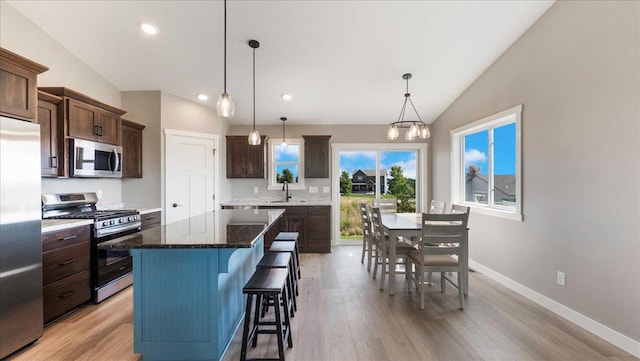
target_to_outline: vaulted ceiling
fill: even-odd
[[[552,5],[552,1],[253,1],[231,0],[227,2],[227,89],[236,104],[236,116],[230,119],[231,124],[249,124],[252,118],[252,50],[247,43],[252,38],[262,43],[256,51],[256,120],[258,124],[278,124],[280,116],[288,116],[290,124],[386,124],[398,118],[406,87],[402,74],[413,73],[409,88],[413,101],[423,120],[430,123],[451,103]],[[214,108],[217,97],[223,89],[223,1],[53,1],[7,1],[14,7],[61,44],[122,91],[145,90],[160,90],[197,102],[196,95],[203,92],[210,96],[205,105]],[[159,33],[152,37],[141,32],[139,26],[143,22],[151,22],[159,28]],[[294,99],[287,102],[281,99],[282,93],[291,93]]]

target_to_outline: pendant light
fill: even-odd
[[[286,117],[281,117],[280,119],[282,122],[282,146],[285,147],[287,146],[285,135],[285,123],[287,119]]]
[[[227,12],[226,0],[224,0],[224,91],[219,97],[216,104],[217,115],[226,118],[234,116],[235,107],[233,102],[230,96],[227,92],[226,84],[227,68],[227,63],[226,48]]]
[[[255,115],[255,49],[259,47],[260,43],[256,40],[249,40],[248,44],[253,50],[253,130],[249,134],[248,139],[249,145],[261,145],[261,140],[260,133],[256,130]]]
[[[405,98],[398,120],[390,124],[388,128],[387,138],[390,140],[396,140],[399,136],[399,128],[408,128],[405,134],[405,140],[412,141],[417,138],[426,139],[430,137],[430,132],[427,124],[422,121],[410,97],[410,94],[408,88],[408,82],[412,75],[413,74],[407,73],[402,75],[402,78],[406,80],[406,93],[404,94]],[[413,121],[405,121],[404,118],[406,110],[407,101],[410,103],[418,119]]]

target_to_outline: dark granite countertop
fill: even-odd
[[[247,248],[252,247],[262,234],[274,225],[284,212],[284,209],[240,209],[222,210],[211,212],[161,226],[155,227],[136,233],[97,244],[99,249],[180,248]]]

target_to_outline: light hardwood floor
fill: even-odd
[[[335,247],[332,254],[301,254],[302,276],[296,316],[292,320],[294,348],[286,350],[286,360],[308,361],[335,360],[355,361],[398,360],[498,360],[502,361],[557,360],[631,361],[638,359],[533,303],[478,273],[470,273],[470,286],[465,311],[458,310],[457,292],[451,286],[445,294],[439,293],[439,286],[432,287],[425,299],[426,310],[419,310],[419,295],[414,291],[409,295],[403,276],[398,277],[396,297],[378,290],[377,284],[360,261],[360,246]],[[132,292],[131,287],[99,305],[90,305],[47,327],[43,336],[38,342],[10,359],[16,361],[71,361],[76,360],[109,361],[142,360],[141,355],[133,353]],[[250,356],[277,356],[276,340],[262,334],[257,349],[250,349]],[[241,329],[236,334],[225,356],[224,361],[240,360]],[[434,284],[439,285],[438,277],[434,275]]]

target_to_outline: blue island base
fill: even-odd
[[[263,236],[252,247],[248,248],[194,248],[132,249],[134,284],[134,352],[142,354],[144,361],[166,360],[217,360],[221,359],[243,317],[246,298],[241,291],[253,273],[256,265],[263,255]]]

